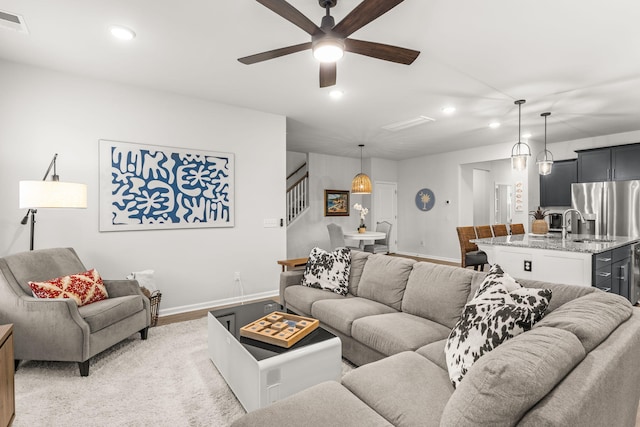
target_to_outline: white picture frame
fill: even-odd
[[[99,140],[99,179],[100,191],[99,228],[101,232],[117,231],[217,227],[234,227],[234,153],[229,153],[105,140]]]

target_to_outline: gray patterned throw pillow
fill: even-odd
[[[330,291],[341,295],[346,296],[348,292],[348,285],[351,263],[351,253],[349,248],[338,248],[332,252],[328,252],[318,247],[314,247],[309,256],[305,269],[301,284],[310,287]]]
[[[543,317],[551,298],[551,290],[524,288],[506,273],[497,264],[492,267],[472,300],[465,305],[460,319],[449,335],[445,349],[445,353],[449,376],[455,388],[458,385],[473,364],[483,355],[489,352],[508,339],[528,330]]]

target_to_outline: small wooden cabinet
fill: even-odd
[[[0,426],[3,427],[11,425],[15,416],[14,372],[13,325],[0,325],[0,418]]]
[[[625,180],[640,179],[640,168],[636,165],[640,164],[640,143],[576,151],[578,154],[578,182],[622,181]]]

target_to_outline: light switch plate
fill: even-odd
[[[276,218],[267,218],[263,220],[264,226],[264,228],[274,228],[279,227],[279,220]]]

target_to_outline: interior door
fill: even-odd
[[[373,197],[374,211],[374,228],[376,222],[386,221],[392,224],[390,236],[390,243],[389,248],[392,253],[397,251],[397,183],[387,182],[375,182],[374,185]]]

